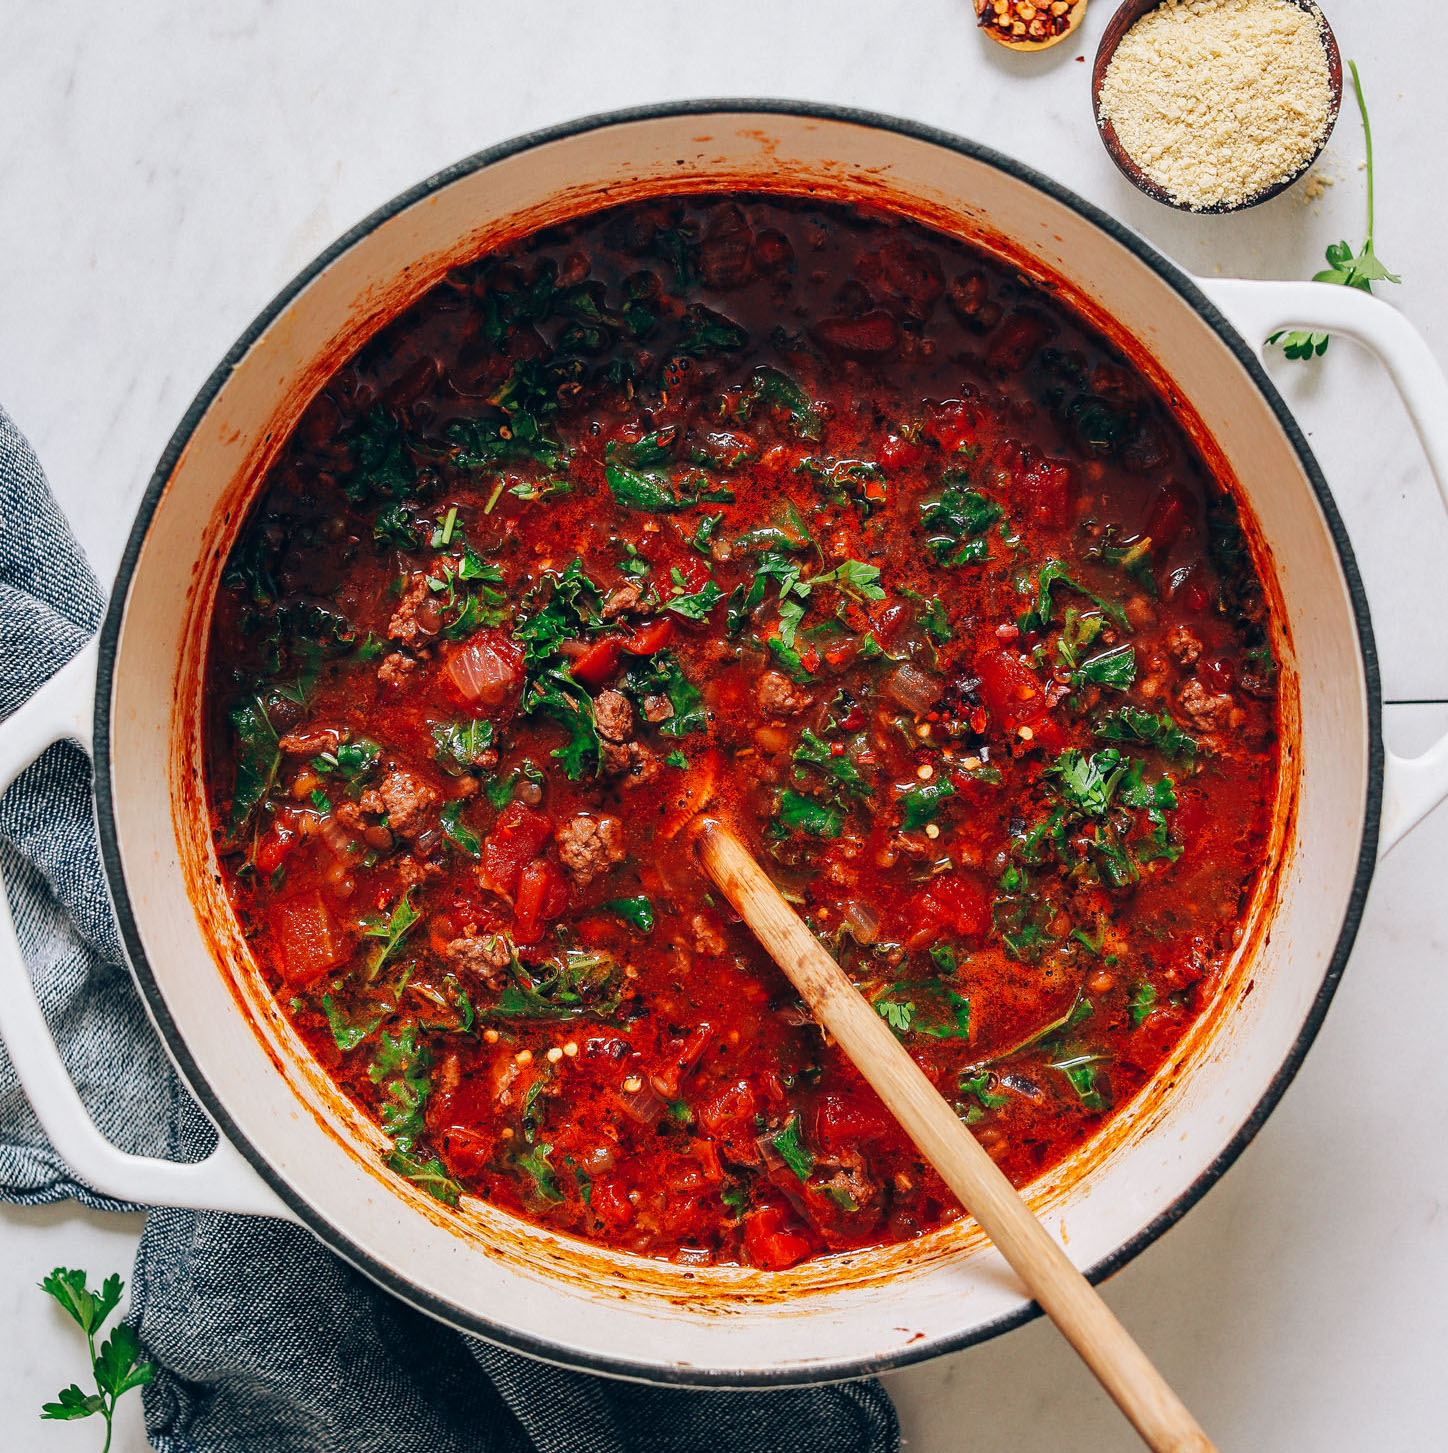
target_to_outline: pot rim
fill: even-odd
[[[780,115],[868,127],[942,147],[1004,172],[1072,210],[1134,254],[1185,300],[1230,350],[1268,404],[1296,454],[1325,518],[1351,600],[1367,696],[1368,773],[1362,839],[1342,927],[1318,991],[1285,1060],[1233,1138],[1177,1199],[1113,1252],[1083,1271],[1094,1286],[1121,1269],[1177,1223],[1227,1171],[1258,1133],[1296,1074],[1322,1025],[1357,935],[1376,862],[1383,791],[1384,755],[1379,664],[1369,607],[1348,535],[1320,467],[1294,417],[1253,351],[1187,273],[1123,223],[1035,169],[990,147],[932,126],[872,111],[823,103],[746,97],[665,102],[590,114],[575,120],[532,131],[467,156],[393,197],[350,228],[313,259],[263,308],[203,384],[168,441],[142,497],[115,578],[100,635],[94,714],[94,798],[103,867],[133,978],[175,1065],[220,1132],[320,1241],[382,1288],[447,1325],[553,1364],[656,1385],[775,1388],[838,1381],[897,1369],[981,1343],[1042,1315],[1035,1301],[971,1329],[875,1357],[758,1371],[660,1366],[642,1374],[637,1363],[591,1354],[498,1324],[419,1289],[400,1271],[377,1261],[299,1197],[237,1126],[197,1066],[169,1011],[145,953],[123,873],[110,768],[111,702],[117,647],[140,552],[167,483],[200,421],[240,360],[297,295],[339,257],[383,223],[461,178],[537,147],[609,126],[685,116]]]

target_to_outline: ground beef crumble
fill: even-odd
[[[585,887],[610,865],[622,860],[624,853],[622,823],[616,818],[608,815],[596,816],[581,812],[565,822],[556,831],[555,836],[561,860],[578,887]]]
[[[813,702],[813,697],[801,689],[780,672],[770,670],[762,674],[756,684],[755,693],[760,709],[772,717],[795,715],[807,709]]]
[[[426,824],[426,812],[438,802],[437,794],[417,776],[403,769],[395,769],[387,773],[375,793],[371,792],[363,794],[362,804],[367,810],[385,813],[388,827],[396,834],[405,838],[415,837]],[[375,797],[380,806],[372,806],[368,800]]]
[[[501,990],[506,982],[511,953],[507,938],[503,934],[483,935],[469,933],[452,940],[443,946],[443,957],[448,966],[460,974],[477,976],[492,990]]]

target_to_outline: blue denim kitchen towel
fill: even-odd
[[[894,1408],[878,1382],[762,1393],[695,1393],[631,1385],[550,1367],[445,1329],[382,1291],[293,1225],[264,1218],[155,1209],[148,1215],[134,1270],[132,1317],[159,1374],[142,1392],[151,1444],[171,1453],[562,1453],[734,1453],[895,1453],[899,1440]],[[90,807],[90,767],[77,747],[54,745],[0,800],[0,862],[21,941],[52,1031],[94,1120],[111,1139],[128,1150],[190,1161],[207,1154],[215,1133],[180,1083],[147,1020],[126,971],[102,876]],[[0,408],[0,716],[8,715],[91,636],[103,612],[103,596],[51,495],[32,451]],[[116,1209],[118,1204],[80,1184],[46,1142],[0,1046],[0,1198],[36,1205],[70,1196],[93,1208]]]

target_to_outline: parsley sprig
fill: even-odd
[[[97,1352],[96,1340],[104,1323],[118,1305],[124,1285],[118,1274],[107,1278],[98,1292],[88,1289],[85,1271],[56,1268],[39,1285],[54,1298],[85,1334],[96,1385],[95,1393],[86,1393],[75,1383],[59,1392],[57,1401],[44,1404],[41,1417],[50,1420],[75,1420],[99,1413],[104,1419],[106,1428],[102,1453],[110,1448],[115,1403],[125,1392],[152,1380],[156,1365],[143,1359],[139,1336],[129,1324],[119,1323]]]
[[[1374,233],[1374,180],[1372,138],[1366,101],[1355,62],[1349,62],[1350,69],[1363,127],[1366,153],[1367,227],[1366,242],[1356,255],[1347,241],[1330,244],[1325,251],[1328,267],[1314,274],[1313,281],[1337,284],[1371,292],[1371,284],[1376,281],[1400,283],[1401,278],[1387,270],[1375,254]],[[1268,338],[1269,343],[1281,343],[1285,356],[1290,359],[1304,360],[1323,355],[1330,341],[1329,333],[1298,331],[1280,331]]]

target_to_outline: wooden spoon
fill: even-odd
[[[1036,39],[1028,33],[1016,34],[1013,29],[1002,29],[997,22],[997,13],[993,0],[974,0],[980,27],[985,34],[1007,49],[1022,52],[1033,52],[1047,49],[1067,39],[1081,24],[1086,12],[1087,0],[1069,0],[1069,8],[1061,17],[1066,23],[1059,32]],[[1051,0],[1040,0],[1032,5],[1035,12],[1031,19],[1040,18],[1049,29],[1058,19],[1051,12]],[[1009,0],[1008,17],[1016,22],[1021,0]],[[1021,24],[1028,25],[1030,21],[1020,20]]]
[[[1214,1453],[1214,1447],[1193,1417],[1104,1302],[1033,1215],[1008,1180],[843,971],[803,923],[734,832],[717,819],[706,815],[695,822],[695,846],[704,868],[799,991],[806,1004],[989,1237],[1151,1448],[1161,1453]]]

